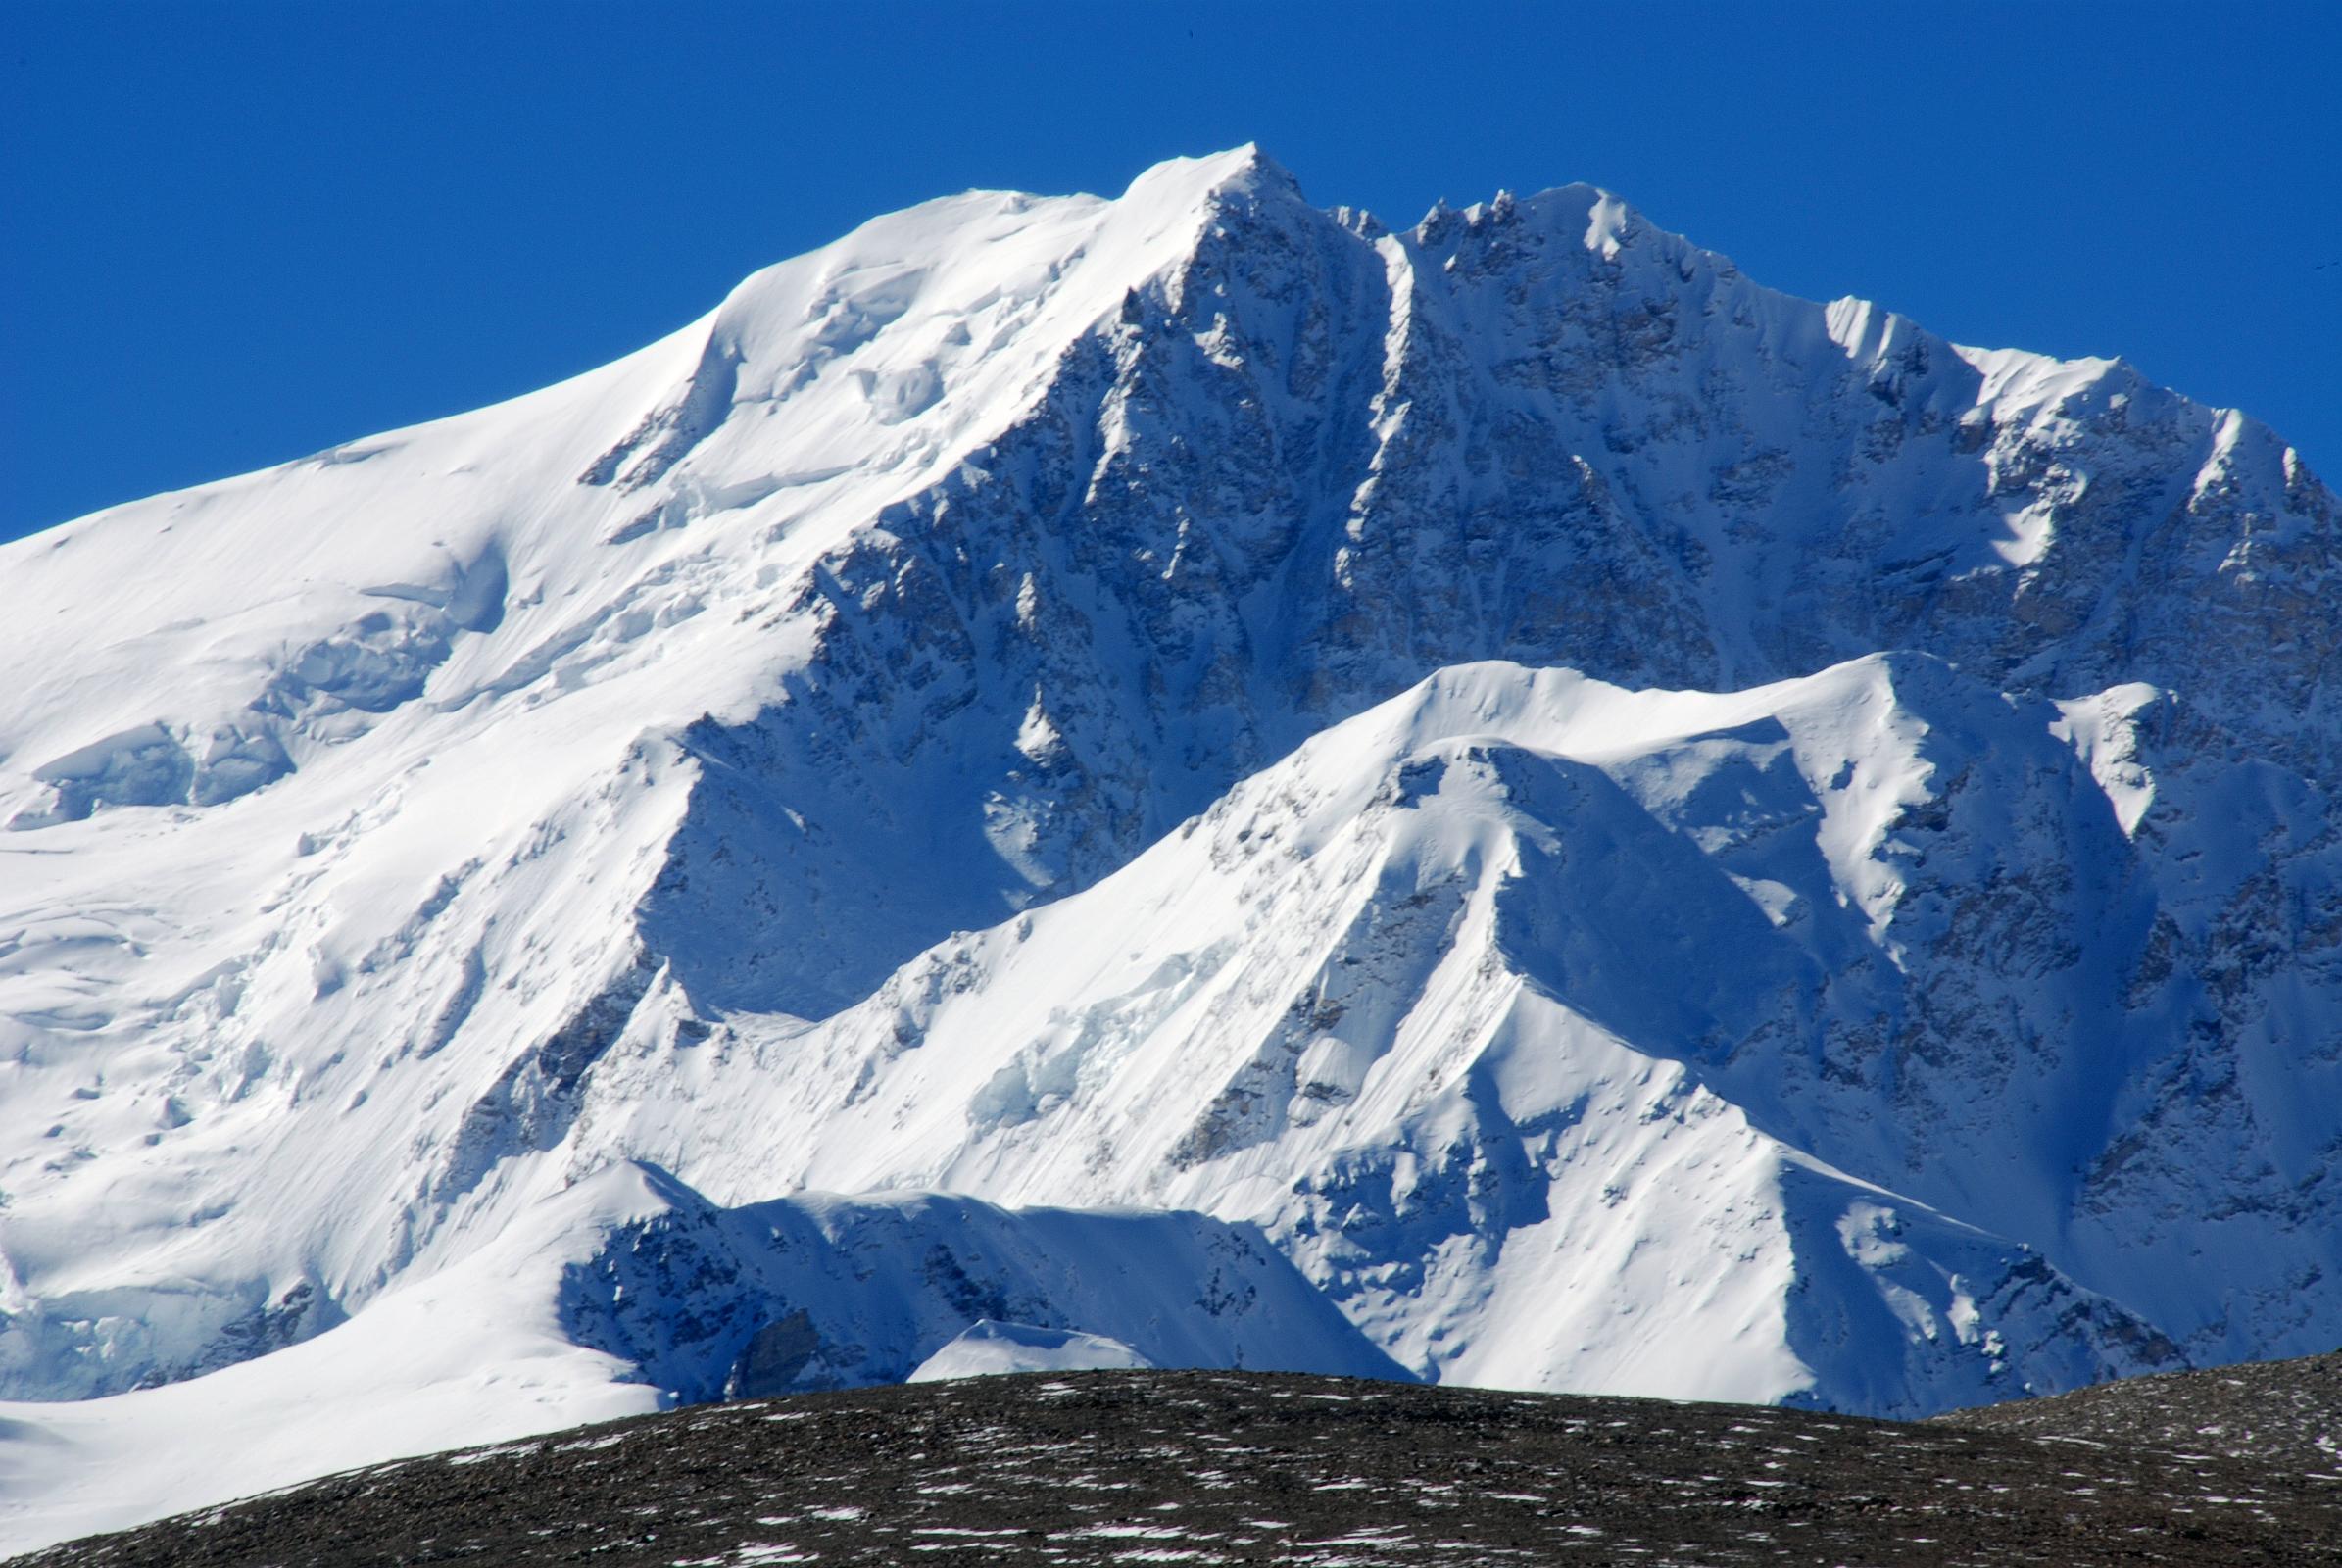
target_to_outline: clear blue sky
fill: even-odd
[[[1352,203],[1408,222],[1432,202],[1588,179],[1773,284],[1807,296],[1868,295],[1962,342],[2126,356],[2159,381],[2269,419],[2331,480],[2342,476],[2342,4],[2070,4],[1272,5],[524,3],[106,4],[91,0],[5,0],[0,40],[0,536],[524,391],[615,357],[703,313],[743,273],[830,238],[871,214],[974,185],[1114,192],[1153,160],[1258,139],[1322,204]]]

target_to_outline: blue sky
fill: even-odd
[[[1115,191],[1155,159],[1259,140],[1316,198],[1410,221],[1432,203],[1588,179],[1792,293],[1871,296],[1962,342],[2126,356],[2159,381],[2269,419],[2330,479],[2342,479],[2342,4],[2166,4],[1305,5],[525,3],[145,4],[13,0],[0,43],[0,536],[519,393],[613,358],[700,315],[750,270],[822,242],[875,213],[971,186]]]

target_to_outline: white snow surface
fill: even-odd
[[[1147,1369],[1153,1364],[1117,1339],[1086,1333],[980,1319],[921,1363],[904,1381],[910,1384],[979,1376],[1109,1369]]]
[[[979,1317],[1112,1337],[1154,1364],[1272,1366],[1920,1413],[2135,1371],[2328,1349],[2342,1332],[2342,508],[2264,426],[2152,387],[2125,364],[1955,348],[1874,304],[1787,299],[1585,185],[1432,214],[1411,231],[1314,207],[1253,148],[1151,170],[1116,201],[976,192],[900,213],[745,281],[714,313],[624,361],[514,402],[96,514],[0,554],[0,1549],[18,1548],[361,1463],[701,1397],[904,1378]]]

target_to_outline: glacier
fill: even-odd
[[[748,279],[710,315],[621,362],[510,403],[102,513],[0,549],[0,1547],[31,1545],[390,1456],[701,1398],[903,1379],[982,1319],[1116,1342],[1140,1358],[1920,1414],[2134,1372],[2326,1350],[2342,1336],[2341,508],[2297,453],[2256,420],[2156,388],[2124,363],[1960,348],[1873,304],[1789,299],[1586,185],[1433,212],[1409,230],[1309,200],[1253,147],[1149,170],[1116,200],[978,191],[895,214]]]

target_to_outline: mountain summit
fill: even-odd
[[[903,211],[747,279],[708,317],[618,363],[511,403],[116,509],[0,549],[0,1190],[6,1542],[21,1546],[389,1456],[695,1399],[901,1380],[981,1319],[1101,1338],[1157,1366],[1234,1365],[1921,1414],[2140,1371],[2329,1349],[2342,1331],[2342,510],[2266,427],[2147,384],[2126,365],[1956,347],[1869,303],[1782,297],[1586,185],[1434,212],[1410,231],[1317,208],[1251,148],[1151,169],[1119,200],[977,192]]]

